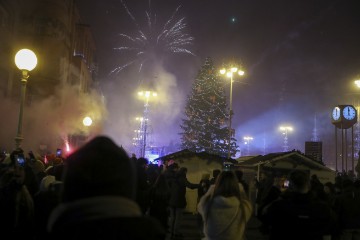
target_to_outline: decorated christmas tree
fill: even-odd
[[[211,59],[207,58],[204,64],[201,68],[193,84],[191,93],[188,97],[185,109],[185,118],[182,119],[182,123],[180,126],[183,131],[181,134],[181,145],[182,149],[187,149],[191,151],[199,152],[206,151],[207,153],[216,154],[224,157],[228,157],[229,146],[228,142],[229,138],[228,119],[229,121],[229,110],[227,104],[225,91],[223,86],[223,82],[219,77],[218,71],[215,68]],[[234,156],[238,151],[238,147],[236,143],[236,139],[232,137],[231,146],[230,145],[231,156]]]

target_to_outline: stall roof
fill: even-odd
[[[230,162],[234,164],[238,163],[237,162],[235,159],[223,157],[220,156],[215,154],[211,154],[204,151],[202,152],[193,152],[187,149],[186,149],[179,151],[154,159],[154,161],[158,161],[160,160],[165,162],[171,160],[181,159],[184,158],[197,157],[202,159],[213,160],[220,160],[223,162]]]
[[[299,151],[293,150],[294,151],[286,152],[271,153],[269,154],[256,156],[251,158],[247,160],[238,159],[238,163],[235,165],[242,167],[250,167],[250,168],[269,163],[274,163],[278,161],[283,161],[285,160],[290,161],[295,164],[302,164],[314,169],[333,171],[322,163],[306,156]]]

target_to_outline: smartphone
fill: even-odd
[[[59,147],[56,151],[56,157],[61,157],[62,155],[62,149],[59,149]]]
[[[289,187],[289,180],[285,180],[284,183],[284,187],[287,188]]]
[[[31,162],[36,162],[36,159],[32,151],[28,151],[30,152],[28,154]]]
[[[16,161],[18,165],[19,166],[24,167],[25,165],[25,158],[24,154],[20,153],[19,152],[16,156],[15,154]]]

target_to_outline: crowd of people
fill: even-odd
[[[12,238],[19,239],[23,237],[36,240],[49,239],[159,239],[184,239],[181,230],[182,218],[187,205],[186,196],[186,188],[197,189],[198,228],[204,240],[246,240],[246,228],[251,217],[257,217],[262,223],[261,232],[270,239],[318,239],[353,240],[360,239],[360,181],[342,176],[337,177],[336,182],[322,184],[315,175],[310,177],[305,171],[293,170],[288,177],[289,184],[284,187],[284,183],[269,174],[262,176],[261,181],[256,183],[257,191],[256,207],[250,200],[250,187],[243,177],[243,172],[239,170],[216,169],[210,174],[203,174],[199,183],[192,183],[187,178],[187,168],[173,161],[160,165],[150,163],[146,158],[131,156],[106,136],[97,136],[66,158],[59,156],[49,158],[45,161],[31,152],[25,158],[23,150],[18,149],[7,155],[0,156],[0,225]]]
[[[277,239],[307,239],[320,240],[324,239],[343,240],[351,240],[360,239],[360,180],[349,176],[345,174],[338,174],[334,182],[321,183],[315,174],[311,176],[304,171],[298,170],[294,170],[289,175],[287,182],[285,187],[283,181],[269,173],[264,175],[260,182],[257,182],[258,192],[257,204],[258,208],[257,217],[262,223],[261,230],[263,234],[268,236],[270,240]]]
[[[197,189],[199,206],[199,228],[206,239],[219,239],[218,235],[230,238],[239,232],[234,231],[239,223],[247,221],[251,215],[252,207],[245,194],[242,185],[238,183],[237,176],[232,172],[223,173],[219,170],[214,170],[212,180],[209,174],[205,174],[199,183],[190,183],[187,178],[187,169],[172,161],[162,165],[152,164],[145,158],[133,156],[129,157],[128,153],[106,136],[98,136],[70,155],[65,158],[61,156],[47,156],[46,160],[29,152],[28,157],[22,149],[18,149],[9,154],[3,154],[0,159],[0,224],[12,238],[19,239],[25,237],[29,239],[80,239],[84,238],[99,239],[166,239],[168,235],[172,239],[182,239],[183,235],[180,228],[184,212],[187,205],[186,196],[186,188]],[[227,198],[230,202],[228,214],[233,214],[233,210],[237,209],[237,203],[244,201],[245,207],[241,207],[233,217],[240,217],[242,221],[228,221],[215,231],[209,231],[215,223],[217,216],[216,211],[221,211],[221,202],[226,203]],[[228,230],[229,225],[233,226]]]

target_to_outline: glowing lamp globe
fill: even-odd
[[[22,49],[18,51],[15,56],[15,63],[17,67],[21,70],[25,70],[30,71],[34,69],[36,67],[37,63],[37,58],[34,52],[28,49]]]
[[[89,117],[85,117],[83,120],[83,125],[86,126],[91,126],[92,122],[92,119]]]
[[[360,88],[360,80],[355,80],[354,82],[357,87]]]

